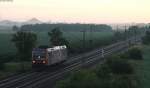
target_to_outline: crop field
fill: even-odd
[[[89,33],[91,32],[86,32],[85,35],[86,48],[87,47],[92,45],[88,42],[91,40],[93,40],[92,46],[93,44],[93,46],[103,44],[101,45],[105,45],[105,43],[107,44],[108,42],[107,41],[111,39],[113,35],[113,32],[95,32]],[[12,35],[15,32],[9,31],[0,31],[0,54],[13,53],[17,52],[16,51],[16,49],[14,45],[11,41]],[[71,46],[77,47],[81,48],[83,45],[83,33],[81,32],[64,32],[63,34],[66,39],[70,42]],[[49,41],[49,37],[47,32],[36,32],[38,38],[37,45],[37,46],[42,45],[50,45]]]

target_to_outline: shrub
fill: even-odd
[[[142,52],[139,48],[135,47],[133,48],[128,51],[129,57],[129,58],[137,60],[143,59]]]
[[[119,54],[120,58],[125,59],[129,59],[129,55],[128,52],[126,52],[122,54]]]
[[[57,85],[56,84],[56,88],[99,88],[98,78],[95,73],[87,71],[78,71],[80,72],[76,72],[72,74],[69,78],[69,79],[62,81]]]
[[[103,64],[99,66],[98,66],[95,72],[99,78],[101,78],[105,79],[110,77],[111,70],[110,69],[107,64]]]
[[[56,85],[56,88],[138,88],[138,81],[136,79],[134,74],[131,74],[135,71],[134,70],[131,64],[126,59],[122,59],[120,55],[108,57],[104,63],[97,66],[96,70],[93,72],[89,70],[82,70],[78,72],[73,73],[68,79],[61,81]],[[126,56],[122,56],[125,58],[126,58]]]
[[[106,62],[111,70],[113,72],[111,73],[118,74],[129,74],[133,73],[134,68],[133,70],[133,68],[127,60],[121,59],[117,56],[116,58],[114,57],[113,57]]]
[[[109,88],[141,88],[139,87],[138,86],[138,82],[136,77],[131,75],[132,76],[126,75],[118,75],[112,78],[114,79],[111,80],[114,80],[110,83],[111,87]]]

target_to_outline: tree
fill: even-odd
[[[66,45],[67,45],[68,47],[69,43],[63,36],[63,33],[58,29],[60,28],[55,28],[50,31],[52,32],[48,32],[48,34],[50,37],[50,41],[52,45],[53,46]]]
[[[117,31],[114,32],[114,39],[115,41],[119,41],[122,40],[123,37],[121,32],[117,30]]]
[[[143,44],[150,44],[150,31],[146,31],[146,34],[142,39]]]
[[[136,36],[138,34],[139,30],[140,30],[138,26],[132,26],[130,27],[129,28],[129,32],[130,36]]]
[[[21,61],[26,61],[30,60],[32,54],[32,50],[34,46],[35,48],[37,38],[36,34],[29,32],[19,31],[15,34],[13,34],[12,41],[12,43],[13,41],[17,49],[17,53]]]
[[[19,31],[19,29],[16,25],[12,27],[12,30],[15,31]]]

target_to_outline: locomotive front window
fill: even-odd
[[[46,58],[46,52],[42,51],[44,52],[35,51],[34,53],[33,51],[33,58],[39,60]]]
[[[45,58],[46,57],[45,54],[34,54],[33,57],[36,58]]]

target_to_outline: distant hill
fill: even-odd
[[[9,26],[18,25],[20,23],[13,21],[7,20],[4,20],[0,21],[0,26]]]
[[[33,18],[25,22],[22,23],[24,24],[39,24],[44,23],[36,18]]]
[[[22,22],[13,21],[9,20],[4,20],[0,21],[0,26],[11,26],[15,25],[18,26],[28,24],[37,24],[44,23],[36,18],[32,18],[32,19]]]
[[[32,18],[32,19],[22,22],[12,21],[8,20],[4,20],[0,21],[0,30],[4,29],[8,30],[6,29],[10,29],[15,25],[19,27],[23,25],[32,24],[39,24],[43,23],[43,22],[35,18]]]

